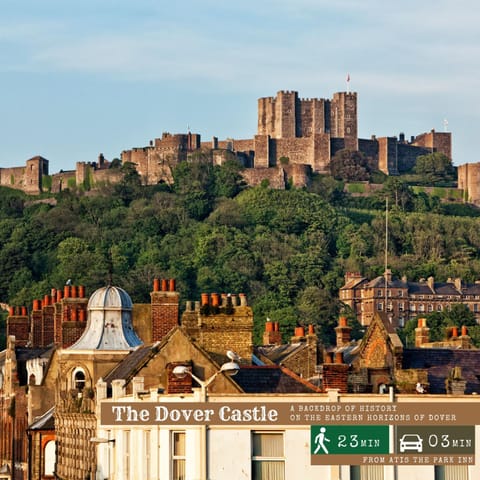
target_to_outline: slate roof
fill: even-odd
[[[381,288],[381,287],[385,288],[385,277],[383,276],[379,276],[367,283],[367,288]],[[407,288],[407,283],[406,283],[401,280],[397,279],[393,279],[387,282],[387,287],[390,288]]]
[[[309,382],[303,379],[285,367],[281,367],[274,365],[269,365],[265,366],[242,366],[236,375],[230,378],[239,385],[245,393],[321,393],[320,389]]]
[[[52,407],[42,415],[35,418],[32,424],[30,425],[29,430],[55,430],[54,415],[55,407]]]
[[[407,369],[427,369],[428,373],[429,388],[428,393],[437,394],[446,394],[445,380],[453,368],[457,366],[461,367],[463,377],[467,382],[465,394],[470,394],[475,392],[480,394],[480,350],[472,350],[436,348],[418,348],[414,349],[404,349],[403,356],[402,368]]]
[[[255,347],[255,351],[261,360],[267,359],[277,365],[283,362],[286,358],[292,354],[297,352],[307,347],[306,342],[296,342],[298,343],[293,343],[277,345],[266,345]]]
[[[157,344],[154,345],[142,346],[131,352],[114,367],[103,379],[109,386],[113,380],[120,379],[125,379],[127,383],[140,369],[158,350]]]

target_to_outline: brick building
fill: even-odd
[[[450,308],[454,304],[461,303],[467,305],[480,323],[480,283],[466,284],[460,278],[450,279],[446,282],[435,282],[433,276],[417,282],[408,281],[405,277],[400,279],[394,278],[388,269],[385,274],[372,280],[367,279],[359,273],[346,273],[345,278],[345,283],[340,289],[339,295],[342,302],[351,308],[362,325],[369,325],[376,313],[386,312],[389,320],[393,327],[403,326],[408,320],[424,313],[429,313]]]

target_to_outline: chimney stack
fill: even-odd
[[[339,323],[337,327],[335,327],[336,335],[336,341],[337,347],[342,347],[349,344],[351,340],[351,336],[350,335],[352,328],[348,326],[347,316],[340,316],[339,319]]]
[[[427,326],[426,322],[427,322],[426,318],[419,318],[418,321],[418,325],[416,329],[415,330],[415,347],[422,347],[420,346],[426,343],[429,343],[430,339],[429,334],[430,329]]]
[[[263,336],[263,345],[281,345],[282,343],[281,334],[279,330],[279,326],[278,322],[274,322],[268,319],[265,324],[265,330]]]
[[[151,293],[151,322],[152,326],[151,331],[152,336],[151,341],[154,342],[162,340],[168,333],[171,329],[179,324],[179,294],[175,289],[175,279],[166,280],[162,278],[161,283],[161,291],[158,290],[159,286],[158,280],[154,280],[153,290]]]

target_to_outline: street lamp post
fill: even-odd
[[[227,351],[227,357],[231,360],[221,365],[219,370],[207,379],[206,380],[202,380],[192,373],[189,367],[183,365],[179,365],[174,368],[172,373],[179,379],[183,378],[187,375],[191,376],[200,386],[201,390],[201,402],[208,402],[208,386],[214,381],[217,376],[221,373],[231,376],[235,375],[240,369],[238,362],[240,359],[236,353],[232,351]],[[207,425],[200,425],[201,433],[200,451],[201,461],[201,479],[208,479],[207,445]]]

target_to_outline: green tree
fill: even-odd
[[[416,164],[414,168],[415,173],[421,176],[424,182],[432,185],[440,181],[452,181],[455,177],[455,170],[453,166],[452,161],[449,157],[442,153],[438,152],[419,156],[416,160]]]
[[[346,149],[341,149],[331,158],[330,165],[330,170],[332,175],[336,180],[353,181],[364,181],[369,180],[372,170],[369,160],[361,151],[353,151]]]

